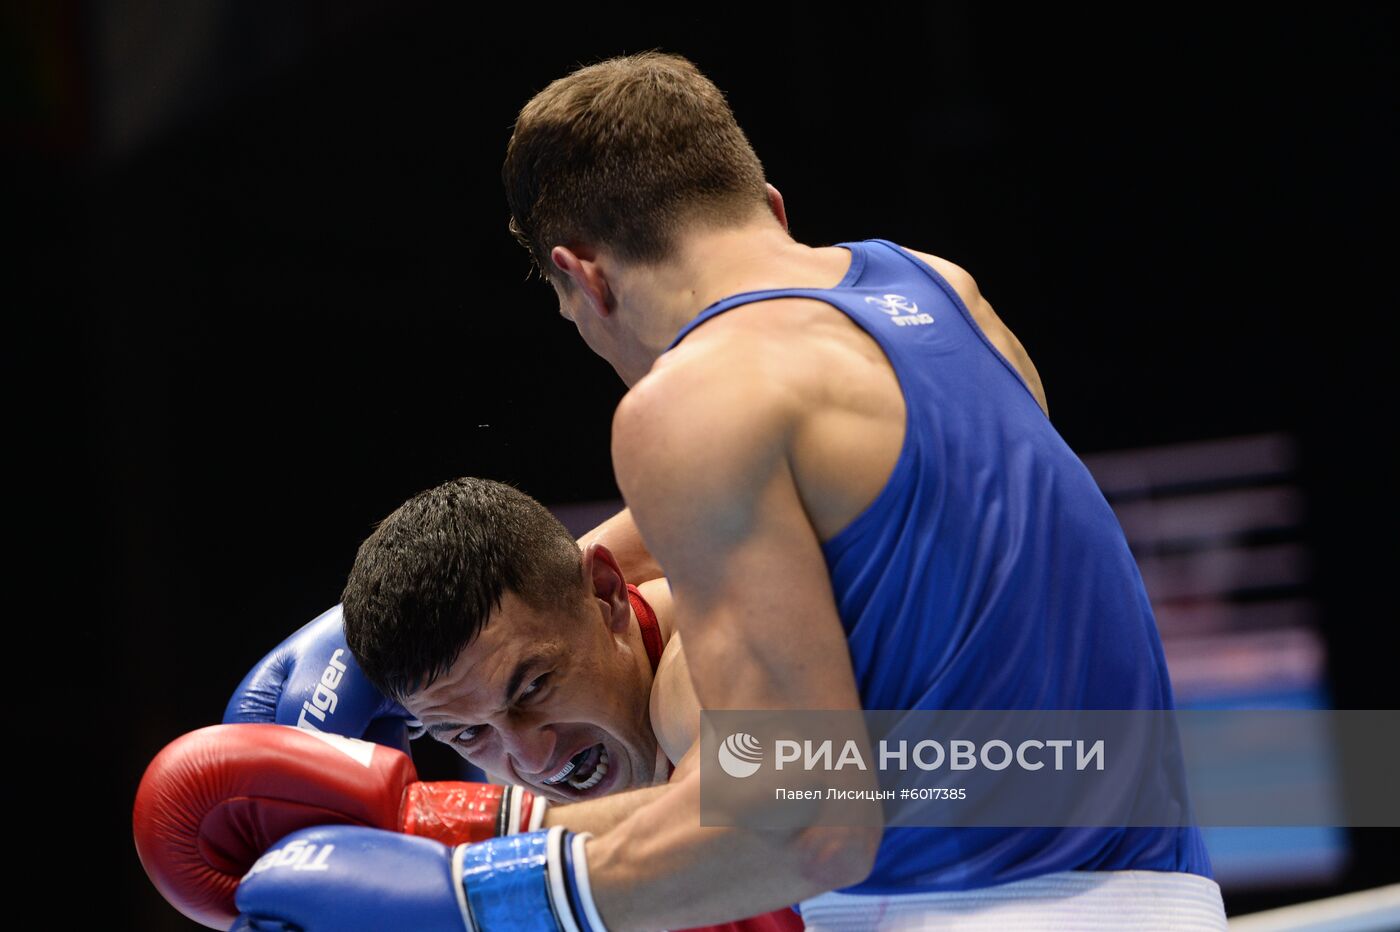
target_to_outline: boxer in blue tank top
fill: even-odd
[[[637,534],[672,584],[677,625],[696,698],[707,709],[1169,709],[1172,692],[1142,581],[1116,520],[1085,468],[1052,427],[1035,367],[966,271],[949,261],[877,239],[810,248],[789,235],[786,209],[717,88],[683,57],[651,51],[587,66],[541,90],[519,113],[503,169],[513,233],[558,296],[560,313],[631,388],[614,415],[611,450],[619,486],[629,507],[602,542],[621,552]],[[1091,902],[1093,927],[1222,929],[1225,916],[1200,836],[1194,829],[891,829],[812,827],[779,834],[699,825],[699,768],[688,759],[662,790],[610,810],[581,851],[598,911],[609,926],[682,928],[802,901],[820,928],[935,927],[946,906],[984,928],[1027,928]],[[1026,884],[1037,884],[1035,906],[1014,903]]]

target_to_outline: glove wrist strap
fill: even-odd
[[[544,817],[549,802],[543,797],[516,785],[506,788],[502,804],[497,835],[507,835],[527,833],[542,830]]]
[[[458,846],[453,852],[452,867],[459,907],[466,932],[606,932],[592,897],[587,871],[585,843],[591,836],[587,833],[574,834],[557,825],[549,830],[496,838],[484,843]]]

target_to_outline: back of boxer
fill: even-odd
[[[879,239],[811,249],[788,235],[786,210],[716,88],[683,58],[646,52],[582,68],[541,91],[520,113],[503,168],[514,232],[556,291],[561,313],[631,387],[614,418],[613,452],[618,481],[642,534],[672,583],[694,689],[705,707],[841,709],[1172,708],[1172,695],[1146,595],[1118,523],[1088,473],[1048,421],[1043,390],[1026,353],[961,268]],[[677,919],[675,872],[717,886],[749,906],[802,889],[821,871],[845,897],[894,895],[901,915],[935,917],[938,896],[975,888],[981,905],[1017,897],[1016,881],[1094,872],[1105,883],[1152,871],[1166,893],[1147,902],[1127,890],[1096,904],[1124,928],[1150,927],[1182,905],[1197,928],[1223,927],[1223,910],[1196,830],[889,830],[868,859],[864,839],[810,832],[777,857],[748,832],[718,834],[693,825],[696,781],[677,781],[669,792],[587,846],[594,892],[603,916],[627,924]],[[776,872],[759,884],[743,868],[766,860]],[[671,819],[679,826],[659,840],[648,826]],[[1023,919],[1000,910],[990,924],[1015,925]],[[815,895],[813,913],[832,900]]]
[[[681,330],[648,379],[667,380],[669,367],[706,366],[720,353],[731,359],[735,345],[762,340],[769,356],[792,357],[769,365],[802,411],[789,461],[827,565],[863,707],[885,709],[1172,708],[1170,683],[1146,595],[1116,519],[1089,475],[1050,424],[1035,369],[964,272],[937,257],[913,253],[886,240],[840,243],[850,256],[845,273],[833,287],[752,290],[709,306]],[[1220,897],[1197,829],[898,829],[886,830],[875,866],[864,882],[803,904],[809,924],[874,908],[916,913],[919,895],[978,889],[977,903],[990,915],[1000,886],[1035,878],[1067,900],[1081,872],[1123,921],[1122,903],[1143,902],[1141,872],[1152,871],[1154,910],[1217,911]],[[735,310],[753,306],[684,359],[680,349]],[[1017,917],[1002,910],[991,924],[1014,925]],[[1006,900],[1024,900],[1024,888],[1005,887]],[[927,911],[951,898],[924,896]]]

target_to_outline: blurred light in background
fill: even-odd
[[[1321,614],[1311,589],[1312,570],[1297,444],[1288,434],[1273,433],[1101,453],[1083,458],[1119,518],[1146,584],[1167,656],[1178,709],[1243,708],[1329,708],[1325,650],[1319,627]],[[1267,828],[1204,827],[1203,831],[1221,887],[1234,889],[1336,879],[1346,866],[1348,851],[1346,831],[1329,827]],[[1308,774],[1274,767],[1263,747],[1249,772],[1199,770],[1191,775],[1193,785],[1247,784],[1278,787],[1280,781],[1307,784],[1307,791],[1341,797],[1335,760]],[[1257,743],[1258,735],[1220,736],[1236,743]]]

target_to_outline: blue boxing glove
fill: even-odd
[[[423,728],[401,704],[383,695],[368,680],[350,652],[345,639],[342,609],[338,604],[295,632],[254,666],[234,692],[226,708],[222,723],[276,723],[372,741],[409,753],[409,740],[423,734]]]
[[[236,904],[240,914],[229,932],[354,932],[358,930],[406,929],[431,932],[606,932],[589,891],[584,846],[588,833],[573,834],[560,827],[450,848],[432,840],[356,826],[333,826],[299,831],[287,836],[255,863],[236,891]]]

